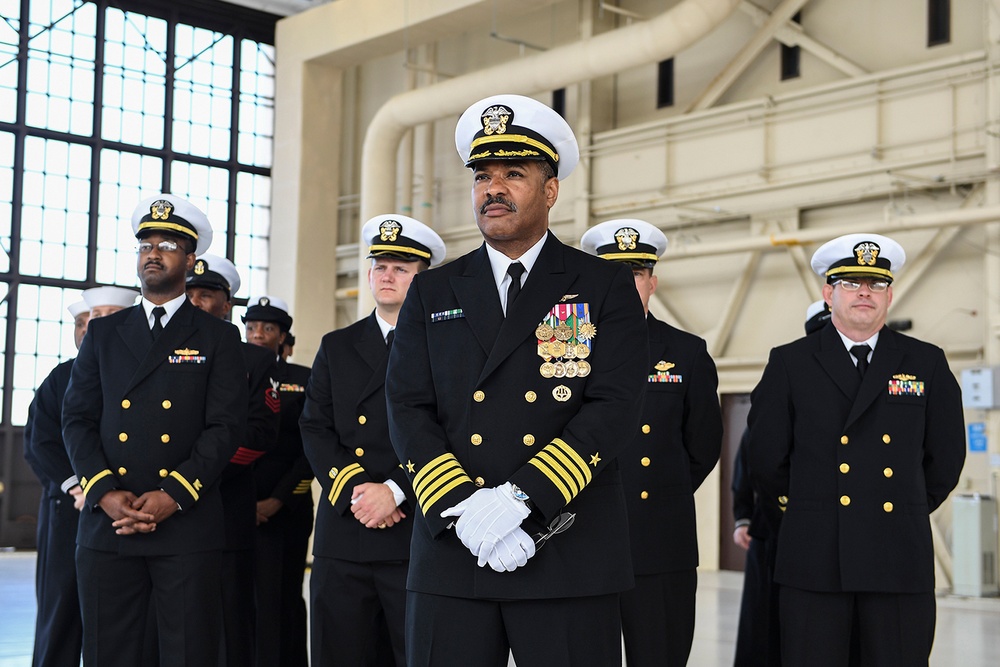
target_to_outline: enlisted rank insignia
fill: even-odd
[[[155,200],[150,207],[150,214],[153,220],[167,220],[173,210],[173,206],[171,202],[164,200]]]
[[[379,225],[380,239],[383,242],[396,242],[402,230],[402,226],[398,221],[391,219],[386,219]]]
[[[915,376],[907,374],[895,374],[892,379],[888,381],[888,393],[892,396],[923,396],[925,393],[925,383],[922,381],[917,381]]]
[[[670,373],[671,369],[675,368],[675,363],[661,360],[654,365],[654,373],[649,374],[648,378],[648,382],[655,383],[679,383],[683,382],[683,376],[678,373]]]
[[[206,361],[206,357],[199,354],[199,351],[186,348],[182,349],[175,349],[173,355],[168,356],[168,362],[171,364],[184,364],[188,363],[199,364],[204,364]]]
[[[854,251],[857,257],[858,264],[865,266],[874,266],[877,258],[880,252],[880,247],[876,242],[867,241],[858,244],[854,247]]]
[[[430,319],[432,323],[455,319],[465,318],[463,309],[459,308],[443,311],[435,312],[431,314]]]
[[[206,272],[207,265],[204,259],[198,259],[195,264],[193,271],[195,275],[202,275]]]
[[[270,387],[265,390],[265,405],[275,413],[280,413],[280,399],[278,391],[280,384],[279,382],[269,378]]]
[[[538,344],[537,353],[543,360],[538,372],[545,378],[564,378],[587,377],[592,370],[590,362],[586,361],[592,351],[592,342],[597,332],[596,326],[590,321],[589,303],[558,303],[536,328],[535,333]],[[555,389],[565,388],[566,392],[557,396],[555,390],[552,395],[559,401],[569,400],[571,393],[568,388],[561,386]],[[578,295],[566,295],[573,298]]]
[[[636,244],[639,234],[637,230],[629,227],[623,227],[615,232],[614,236],[617,242],[617,246],[620,251],[628,251],[636,249]]]
[[[495,134],[504,134],[514,114],[513,110],[504,105],[495,105],[486,109],[482,114],[481,118],[485,134],[489,136]]]

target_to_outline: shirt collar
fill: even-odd
[[[390,324],[381,317],[376,310],[374,314],[384,340],[390,331],[394,330],[395,325]]]
[[[522,284],[527,280],[527,276],[532,269],[548,236],[548,231],[536,243],[518,258],[513,260],[491,246],[487,243],[486,248],[497,287],[498,293],[505,282],[509,282],[507,271],[509,265],[514,262],[519,262],[524,266],[525,271],[521,278]]]
[[[879,331],[865,341],[853,341],[837,329],[837,332],[841,339],[846,349],[850,351],[852,347],[862,344],[866,344],[874,351],[876,345],[879,337]]]
[[[146,316],[147,322],[151,329],[154,321],[152,313],[153,308],[160,305],[164,308],[166,312],[160,319],[161,325],[165,327],[167,323],[187,299],[186,293],[182,293],[177,297],[163,304],[154,304],[144,296],[141,300],[142,307]]]

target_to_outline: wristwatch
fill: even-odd
[[[527,503],[530,497],[515,484],[511,484],[511,492],[513,497],[518,500]]]

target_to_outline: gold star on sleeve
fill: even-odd
[[[590,463],[591,466],[596,467],[598,463],[602,460],[600,456],[599,457],[599,452],[596,452],[596,453],[592,455]]]
[[[413,461],[408,460],[406,466],[406,468],[407,472],[412,474],[415,473],[415,465],[411,462]]]

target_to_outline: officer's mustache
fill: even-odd
[[[487,199],[481,207],[480,210],[480,214],[485,214],[487,207],[496,204],[504,205],[510,212],[517,212],[517,205],[507,199],[502,195],[492,195],[488,194]]]
[[[148,260],[143,266],[144,269],[153,266],[155,266],[162,269],[163,267],[162,263],[156,260]]]

